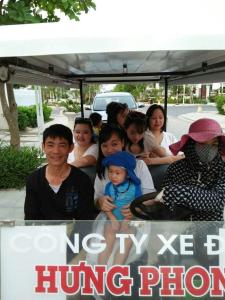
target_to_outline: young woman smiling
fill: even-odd
[[[102,129],[99,138],[99,155],[97,163],[97,175],[95,181],[94,187],[95,191],[95,200],[99,208],[103,211],[109,211],[115,208],[113,201],[109,196],[104,196],[105,185],[109,182],[107,170],[102,167],[102,160],[106,157],[119,151],[122,151],[124,147],[124,134],[122,130],[117,126],[109,125],[105,125]],[[142,192],[144,194],[149,193],[155,191],[154,186],[151,175],[146,164],[141,160],[137,160],[136,165],[135,171],[136,176],[140,179]],[[128,204],[122,211],[123,214],[127,219],[132,217]]]
[[[185,157],[182,155],[173,155],[170,150],[169,146],[177,141],[176,137],[171,133],[165,131],[166,119],[165,111],[164,110],[162,106],[156,104],[152,104],[148,109],[146,113],[146,121],[147,129],[145,133],[144,138],[145,140],[152,139],[152,136],[155,140],[156,144],[166,149],[167,156],[163,157],[153,156],[149,158],[147,158],[145,162],[149,165],[171,164],[172,163],[181,159]]]
[[[77,167],[83,167],[92,166],[96,165],[98,154],[98,149],[97,145],[94,141],[92,124],[90,119],[84,118],[76,118],[74,128],[74,132],[73,132],[75,143],[74,145],[73,158],[71,157],[69,158],[72,160],[71,164]]]

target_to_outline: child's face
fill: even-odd
[[[126,109],[119,112],[117,116],[117,121],[120,126],[123,127],[124,125],[125,120],[128,113],[129,113],[129,109],[127,107]]]
[[[136,127],[135,124],[131,124],[127,129],[126,131],[128,139],[130,140],[132,144],[138,144],[139,141],[143,139],[144,135],[144,130],[143,132],[139,132]]]
[[[100,129],[102,126],[102,121],[100,121],[97,125],[96,127]]]
[[[126,180],[127,176],[127,173],[125,169],[121,167],[115,166],[110,166],[108,170],[108,175],[109,179],[114,185],[118,185],[122,183]]]

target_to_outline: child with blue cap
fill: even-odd
[[[106,225],[105,230],[105,237],[107,246],[106,250],[99,255],[99,263],[104,264],[107,260],[111,253],[115,240],[115,234],[120,231],[128,233],[129,227],[126,222],[117,222],[125,219],[121,211],[123,207],[129,204],[136,198],[142,195],[141,188],[141,182],[139,178],[135,174],[134,170],[136,166],[136,161],[134,156],[129,153],[125,151],[119,151],[103,159],[102,163],[103,167],[108,167],[108,175],[110,182],[107,183],[104,194],[111,197],[116,208],[111,211],[104,212],[108,219],[112,221],[111,223]],[[121,256],[118,262],[117,260],[115,264],[123,264],[123,259]],[[127,241],[127,246],[127,250],[130,248],[129,241]],[[128,253],[124,254],[127,255]]]
[[[109,196],[114,200],[113,204],[117,206],[112,212],[108,212],[107,215],[110,220],[123,220],[124,218],[121,212],[121,208],[129,203],[133,200],[141,195],[141,191],[140,180],[134,172],[136,165],[136,161],[134,156],[125,151],[120,151],[103,159],[102,164],[104,167],[108,167],[108,175],[110,182],[106,185],[105,190],[105,195]]]

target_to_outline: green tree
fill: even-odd
[[[147,89],[148,85],[146,84],[119,84],[115,86],[113,90],[115,92],[128,92],[132,94],[133,96],[139,100],[145,100],[148,94]]]
[[[83,12],[87,13],[91,7],[92,8],[95,9],[95,3],[91,0],[52,0],[48,1],[44,0],[7,0],[9,1],[0,0],[0,25],[18,24],[29,23],[54,22],[59,21],[60,17],[57,15],[57,11],[59,11],[70,18],[79,21],[79,15]]]
[[[91,0],[32,0],[0,0],[0,25],[21,24],[30,23],[53,22],[59,21],[61,17],[57,16],[57,12],[63,13],[71,19],[79,20],[79,15],[83,12],[87,13],[91,8],[95,9],[95,3]],[[0,99],[2,106],[3,112],[8,124],[11,138],[10,143],[13,147],[20,148],[20,141],[18,121],[18,112],[16,103],[14,98],[13,85],[11,84],[0,82]]]
[[[149,98],[154,102],[160,101],[162,100],[162,96],[163,90],[162,88],[154,88],[156,87],[152,88],[149,92]]]
[[[89,84],[85,86],[84,89],[85,101],[83,101],[87,104],[91,104],[96,94],[100,92],[101,86],[100,84]]]
[[[171,96],[173,96],[174,97],[177,104],[179,103],[179,99],[181,96],[183,92],[183,86],[179,85],[174,85],[176,86],[171,86],[170,88],[170,92]]]

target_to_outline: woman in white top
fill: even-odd
[[[72,160],[71,164],[79,168],[81,167],[94,166],[96,165],[98,154],[98,147],[96,143],[94,141],[93,130],[91,120],[86,118],[76,118],[75,121],[74,129],[73,133],[75,142],[74,146],[73,157],[68,159]]]
[[[95,191],[95,201],[98,207],[103,211],[107,211],[114,210],[115,206],[112,199],[108,196],[104,196],[105,185],[109,182],[107,170],[102,167],[102,159],[107,156],[117,152],[118,151],[122,151],[124,147],[124,133],[119,127],[111,125],[105,125],[102,129],[99,136],[99,156],[97,164],[97,175],[95,181],[94,187]],[[135,173],[141,181],[141,188],[143,194],[149,193],[155,191],[154,186],[151,175],[146,164],[141,160],[137,160],[136,168],[135,169]],[[131,213],[128,205],[121,211],[126,219],[133,218]]]
[[[153,156],[147,159],[146,163],[150,165],[169,164],[170,164],[185,157],[182,155],[172,155],[171,150],[170,152],[169,146],[177,141],[176,137],[171,133],[165,132],[166,118],[165,112],[162,106],[156,104],[152,104],[148,109],[146,113],[146,119],[147,129],[145,133],[144,138],[146,141],[150,139],[154,138],[157,144],[166,149],[167,155],[166,157],[157,157],[153,155]]]

